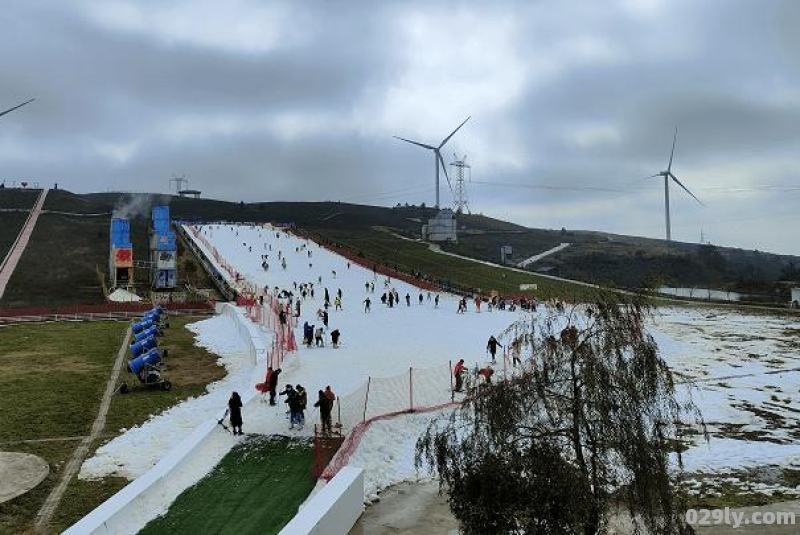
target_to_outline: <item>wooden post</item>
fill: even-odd
[[[368,377],[367,388],[365,398],[364,408],[362,422],[366,422],[366,416],[370,386],[371,380],[371,376]]]
[[[414,409],[413,402],[413,368],[409,367],[409,389],[410,411],[414,412],[413,411],[413,407]]]
[[[451,401],[454,401],[454,393],[455,395],[454,385],[453,380],[454,382],[452,361],[448,361],[449,373],[451,389]]]

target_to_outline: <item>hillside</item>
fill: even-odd
[[[122,193],[75,194],[61,189],[49,192],[38,226],[0,305],[7,306],[54,305],[103,302],[101,275],[107,268],[110,216],[116,211],[130,216],[135,259],[146,259],[147,231],[151,205],[169,203],[172,217],[194,221],[273,222],[293,224],[322,240],[341,245],[370,260],[408,272],[430,274],[455,286],[479,285],[508,286],[491,280],[474,281],[474,270],[447,265],[444,261],[399,252],[409,251],[406,238],[419,239],[422,221],[433,215],[434,209],[414,206],[380,207],[333,202],[269,202],[241,203],[155,194],[135,197]],[[444,246],[447,251],[498,263],[501,245],[512,245],[515,263],[567,241],[571,246],[530,266],[531,270],[589,282],[627,288],[660,284],[705,286],[752,291],[783,297],[772,285],[775,280],[796,277],[800,258],[705,245],[675,243],[667,247],[663,241],[585,231],[531,229],[478,215],[460,215],[458,244]],[[36,192],[8,189],[0,191],[0,253],[6,254],[36,197]]]

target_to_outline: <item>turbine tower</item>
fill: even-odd
[[[0,112],[0,117],[9,113],[35,100],[36,99],[31,99],[11,108],[4,111]]]
[[[467,117],[462,123],[445,138],[438,146],[434,146],[403,138],[398,136],[392,136],[397,139],[434,151],[435,169],[435,175],[436,197],[435,207],[438,209],[440,205],[439,182],[439,172],[440,166],[446,177],[449,185],[450,183],[445,164],[440,151],[444,146],[452,137],[471,117]]]
[[[705,206],[685,185],[681,183],[671,171],[677,135],[677,127],[676,127],[673,140],[673,144],[667,169],[653,175],[647,178],[652,178],[660,176],[664,178],[665,205],[666,233],[666,241],[671,242],[671,225],[670,216],[669,193],[669,182],[671,178],[675,182],[700,204]]]
[[[459,159],[458,155],[454,153],[455,161],[449,165],[456,167],[456,188],[454,194],[455,198],[456,212],[459,213],[470,213],[467,196],[465,181],[465,169],[471,169],[471,166],[466,163],[466,155]]]

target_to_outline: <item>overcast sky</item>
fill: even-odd
[[[183,175],[207,197],[237,201],[344,201],[366,204],[435,203],[433,153],[392,138],[396,135],[436,145],[467,117],[471,118],[442,151],[447,162],[464,153],[472,167],[467,189],[471,211],[538,228],[584,229],[661,238],[665,234],[663,178],[644,178],[667,168],[674,129],[679,129],[672,172],[705,204],[704,208],[677,186],[670,187],[673,239],[698,243],[702,235],[713,244],[800,255],[800,1],[673,0],[436,2],[269,2],[249,0],[165,2],[4,0],[0,12],[0,112],[34,96],[37,101],[0,118],[0,179],[10,185],[24,181],[82,192],[114,190],[168,192],[172,174]],[[442,175],[442,206],[452,206],[453,196]]]

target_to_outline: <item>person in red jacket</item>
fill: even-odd
[[[466,367],[464,363],[464,359],[460,359],[455,366],[453,371],[455,378],[455,392],[461,392],[463,384],[463,374],[465,371]]]
[[[487,366],[479,371],[479,375],[483,376],[486,384],[491,384],[491,378],[494,373],[494,371],[491,365],[487,365]]]

